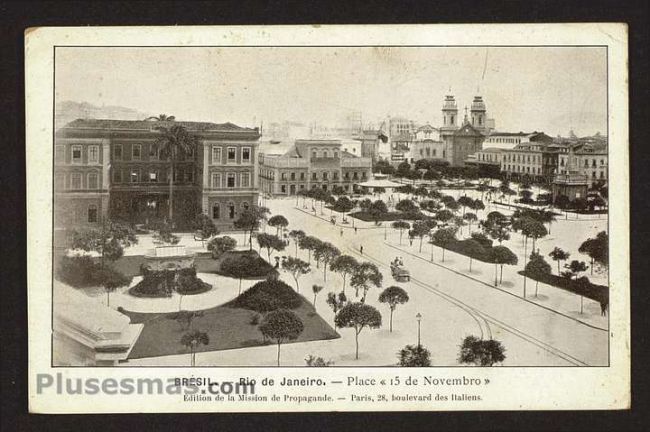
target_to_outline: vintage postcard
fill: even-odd
[[[34,28],[25,32],[28,225],[29,369],[30,411],[37,413],[622,409],[630,408],[627,31],[623,24],[599,24]]]

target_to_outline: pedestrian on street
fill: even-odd
[[[354,230],[355,230],[355,234],[357,234],[357,227],[355,227]]]
[[[342,238],[343,234],[343,230],[341,227],[340,231],[340,235]]]
[[[363,247],[361,244],[360,249],[360,254],[363,255]]]

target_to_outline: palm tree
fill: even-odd
[[[172,223],[173,219],[173,188],[175,164],[179,157],[183,157],[192,154],[198,143],[197,137],[189,133],[184,126],[171,123],[171,125],[157,126],[154,129],[160,132],[161,135],[157,138],[156,143],[160,150],[160,154],[162,158],[167,158],[170,163],[169,188],[169,222]],[[172,117],[166,117],[167,121]]]
[[[151,116],[146,119],[148,122],[148,120],[163,121],[175,121],[175,116],[169,116],[165,114],[160,114],[157,116]]]
[[[201,344],[205,345],[209,345],[209,337],[207,333],[203,332],[197,330],[183,335],[180,341],[182,345],[190,350],[191,360],[191,366],[195,366],[195,358],[196,350],[197,346]]]

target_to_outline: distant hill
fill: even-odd
[[[85,102],[63,101],[56,104],[55,109],[55,130],[74,120],[79,119],[101,119],[124,120],[143,120],[150,116],[150,114],[140,112],[131,108],[119,106],[98,106]]]

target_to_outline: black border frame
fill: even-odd
[[[650,192],[649,159],[647,150],[650,86],[648,79],[648,4],[644,1],[621,2],[616,0],[573,1],[537,0],[492,3],[463,0],[442,3],[405,1],[399,4],[376,0],[371,3],[349,1],[342,5],[277,0],[257,3],[243,0],[229,3],[185,2],[33,2],[28,5],[15,1],[0,4],[0,30],[2,59],[0,63],[2,94],[2,154],[5,160],[1,178],[13,186],[3,190],[3,228],[0,232],[3,249],[3,267],[10,270],[3,284],[3,296],[0,306],[6,326],[0,334],[2,342],[2,402],[0,408],[3,430],[83,430],[89,428],[120,431],[130,426],[145,429],[214,429],[246,431],[261,430],[385,430],[390,431],[445,430],[646,430],[650,420],[646,408],[649,404],[648,339],[645,333],[650,326],[650,294],[647,289],[650,284],[644,258],[650,251],[644,238],[650,231],[645,220],[650,204],[646,198]],[[381,413],[282,414],[160,415],[122,416],[110,415],[68,416],[28,415],[27,408],[26,274],[24,120],[24,30],[29,27],[51,25],[101,25],[300,24],[461,23],[510,22],[626,22],[629,30],[630,99],[630,153],[631,235],[632,405],[631,411],[547,412]]]

